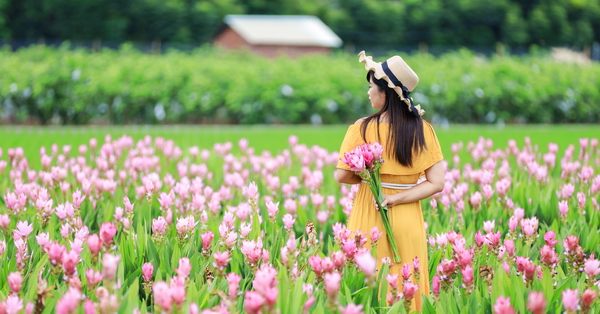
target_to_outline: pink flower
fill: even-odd
[[[167,223],[164,217],[160,216],[156,219],[153,219],[152,222],[152,233],[155,234],[164,234],[166,230],[166,227]]]
[[[274,203],[271,201],[267,202],[266,201],[266,205],[269,217],[270,217],[274,218],[277,214],[279,211],[279,202],[275,203]]]
[[[19,221],[16,225],[17,230],[16,228],[14,231],[14,236],[15,238],[20,237],[27,237],[33,230],[33,224],[28,224],[28,222],[26,221]]]
[[[343,158],[340,159],[343,163],[349,166],[351,171],[358,172],[362,172],[365,167],[366,166],[364,158],[361,154],[355,154],[354,151],[350,151],[352,152],[345,152]]]
[[[324,276],[324,286],[327,297],[331,299],[335,299],[336,298],[340,288],[341,275],[336,272],[332,272],[334,273],[326,273]]]
[[[48,247],[47,245],[46,251],[49,257],[49,259],[52,265],[59,265],[62,261],[62,256],[66,249],[63,245],[61,245],[57,242],[52,242]]]
[[[404,284],[403,291],[404,299],[408,301],[413,299],[417,292],[419,287],[417,284],[413,284],[413,283],[409,281],[405,281]]]
[[[247,312],[252,314],[256,313],[260,313],[262,307],[265,303],[265,298],[259,293],[255,291],[247,291],[245,295],[244,302],[244,307]]]
[[[76,273],[76,266],[79,261],[79,254],[72,250],[68,252],[63,254],[62,261],[63,270],[66,276],[70,276]]]
[[[117,232],[117,230],[116,225],[115,225],[111,222],[104,222],[100,227],[100,239],[101,237],[103,243],[107,245],[111,245],[113,243],[113,239]]]
[[[92,268],[90,268],[86,270],[86,274],[87,284],[92,287],[96,286],[103,278],[101,273],[96,271]]]
[[[466,286],[470,286],[473,285],[474,280],[473,273],[473,268],[469,265],[467,265],[463,270],[462,268],[461,273],[463,277],[463,282]]]
[[[39,245],[43,248],[44,248],[50,243],[50,239],[48,233],[40,233],[36,236],[36,240],[38,244]]]
[[[515,312],[514,308],[510,305],[510,298],[508,297],[506,298],[502,296],[501,296],[495,301],[497,302],[493,305],[494,313],[499,314],[514,314]]]
[[[561,200],[563,201],[559,201],[558,205],[559,211],[559,216],[563,218],[564,219],[566,218],[569,210],[569,208],[567,200]]]
[[[567,251],[573,252],[576,251],[579,246],[579,239],[577,236],[571,235],[569,237],[568,235],[564,241],[563,240],[563,245]]]
[[[505,196],[510,188],[511,184],[511,180],[508,178],[503,178],[496,182],[496,191],[500,197],[501,197]]]
[[[480,192],[478,190],[469,197],[469,202],[471,206],[475,208],[479,208],[481,206],[482,200],[482,196]]]
[[[322,264],[322,258],[316,255],[312,255],[314,256],[309,257],[308,261],[311,266],[313,269],[313,270],[319,279],[321,277],[324,271],[324,268]]]
[[[56,303],[56,313],[64,314],[75,313],[78,307],[81,300],[82,296],[79,290],[75,288],[70,287],[60,300]]]
[[[0,214],[0,228],[4,229],[8,228],[8,226],[10,223],[10,218],[8,214]]]
[[[342,248],[344,252],[348,258],[352,258],[356,252],[357,250],[356,241],[353,239],[350,239],[342,241]]]
[[[438,296],[440,294],[441,284],[439,276],[437,274],[433,276],[432,283],[432,290],[434,294],[434,295]]]
[[[120,256],[116,256],[112,254],[108,253],[105,253],[102,260],[103,269],[102,274],[103,272],[103,278],[110,280],[114,280],[116,277],[117,269],[119,264],[120,258]]]
[[[494,231],[495,225],[495,221],[493,220],[491,221],[485,221],[484,224],[483,228],[486,233],[490,233]]]
[[[413,269],[415,273],[418,273],[420,269],[420,261],[418,257],[419,256],[415,256],[413,259]]]
[[[11,272],[7,277],[9,287],[10,287],[12,293],[16,295],[18,295],[21,289],[23,280],[20,273],[18,272]]]
[[[572,183],[567,183],[561,187],[561,190],[559,194],[557,191],[557,194],[560,198],[565,199],[572,197],[573,193],[574,193],[575,187]]]
[[[460,267],[464,268],[469,265],[470,265],[472,261],[474,256],[474,252],[473,249],[468,249],[470,250],[464,250],[459,253],[457,253],[458,257],[458,262],[460,266]]]
[[[367,277],[372,278],[375,276],[376,265],[376,261],[371,255],[368,251],[364,253],[358,254],[354,257],[354,259],[359,269],[364,272]]]
[[[292,230],[295,220],[291,214],[285,214],[282,219],[283,225],[284,223],[284,228],[288,230]]]
[[[176,280],[171,283],[170,289],[172,300],[180,306],[182,305],[185,300],[186,295],[187,295],[185,283]]]
[[[144,280],[148,282],[152,280],[153,270],[154,272],[154,267],[152,263],[144,263],[142,267],[142,276]]]
[[[23,300],[21,300],[18,296],[14,295],[9,295],[4,302],[0,302],[0,310],[2,309],[7,313],[20,313],[23,309]]]
[[[162,309],[167,312],[169,312],[173,305],[173,299],[171,293],[171,289],[167,283],[163,281],[158,281],[153,286],[153,291],[155,303]]]
[[[582,298],[582,307],[584,310],[589,310],[597,297],[597,293],[596,291],[589,288],[582,294],[581,300]]]
[[[555,264],[558,263],[558,255],[552,247],[547,244],[540,249],[540,259],[543,264],[550,266]]]
[[[251,182],[248,187],[244,187],[242,188],[244,196],[251,200],[253,200],[257,199],[258,195],[258,187],[255,182]]]
[[[545,313],[545,310],[547,303],[544,297],[544,294],[541,292],[531,291],[533,292],[530,292],[528,297],[527,308],[534,314],[541,314]]]
[[[222,269],[226,268],[230,260],[230,253],[229,251],[226,251],[222,252],[215,252],[213,253],[213,257],[215,262],[215,266],[220,269]]]
[[[257,265],[260,260],[261,260],[263,252],[262,246],[262,242],[250,241],[243,241],[240,249],[246,259],[253,265]]]
[[[213,232],[209,231],[206,232],[202,234],[201,234],[203,249],[207,251],[211,248],[211,242],[213,241],[214,237],[214,236]]]
[[[398,288],[399,275],[397,274],[388,274],[386,277],[386,279],[392,289],[394,290]]]
[[[179,259],[179,264],[178,268],[175,269],[175,271],[178,275],[179,276],[183,278],[187,278],[188,277],[190,272],[191,272],[192,266],[191,266],[189,258],[185,257]]]
[[[277,270],[271,266],[263,265],[256,271],[255,278],[252,283],[255,290],[260,293],[264,296],[266,304],[270,306],[275,305],[277,299],[278,293],[276,275],[277,277]]]
[[[546,232],[544,236],[544,240],[548,246],[553,247],[559,241],[555,240],[555,238],[556,235],[554,231],[551,230],[551,231]]]
[[[228,280],[229,296],[232,301],[233,299],[234,301],[237,296],[237,295],[239,287],[239,281],[240,283],[242,277],[239,275],[235,273],[230,273],[226,276],[227,282]]]
[[[380,238],[383,234],[383,232],[380,233],[378,230],[378,228],[376,226],[372,228],[370,232],[370,239],[372,244],[373,244],[377,243]]]
[[[502,264],[502,266],[506,274],[509,275],[510,273],[510,264],[509,266],[508,262],[504,261]]]
[[[331,254],[331,258],[335,268],[339,270],[341,270],[344,266],[347,260],[346,261],[346,257],[344,253],[340,251],[336,251]]]
[[[598,274],[599,276],[600,272],[600,260],[591,258],[590,258],[585,261],[585,262],[584,270],[588,278],[593,278],[594,280]]]
[[[95,234],[89,235],[86,241],[91,253],[94,255],[98,255],[102,248],[102,243],[99,236]]]
[[[402,276],[405,281],[409,279],[411,275],[411,271],[410,264],[406,263],[404,263],[401,270],[402,270]]]
[[[562,297],[563,305],[567,311],[568,312],[576,312],[578,309],[579,304],[579,300],[578,291],[573,289],[567,289],[562,292]]]
[[[484,246],[482,245],[485,244],[486,240],[486,237],[483,235],[482,234],[480,230],[479,229],[475,235],[475,242],[478,247]]]
[[[514,241],[511,239],[505,239],[504,244],[505,250],[509,257],[511,257],[515,255],[515,250]]]
[[[352,303],[350,303],[345,307],[341,307],[339,308],[340,312],[340,314],[362,314],[363,312],[362,310],[363,306],[362,304],[358,305],[356,305]]]

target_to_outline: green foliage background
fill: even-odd
[[[202,44],[210,41],[219,30],[225,14],[276,14],[317,15],[349,44],[361,46],[374,45],[414,45],[422,42],[432,45],[493,45],[498,42],[513,46],[546,45],[575,45],[580,47],[600,40],[600,2],[589,0],[430,0],[426,1],[414,0],[391,1],[387,0],[306,0],[302,1],[284,0],[170,0],[166,1],[150,0],[78,0],[1,0],[0,5],[0,39],[11,40],[69,40],[138,41],[145,42],[160,40],[164,42]]]
[[[66,44],[58,48],[34,46],[13,52],[8,49],[0,50],[0,104],[0,115],[6,123],[62,124],[153,124],[157,123],[264,124],[331,124],[350,123],[373,111],[367,102],[365,71],[354,54],[339,53],[327,56],[308,55],[294,60],[286,57],[268,59],[245,52],[225,52],[208,46],[191,52],[169,51],[163,54],[145,54],[125,44],[118,50],[105,49],[98,53],[82,49],[73,50]],[[420,77],[420,83],[411,96],[427,111],[424,117],[436,123],[592,123],[600,120],[600,65],[595,63],[584,65],[557,63],[540,51],[525,57],[509,56],[482,57],[465,49],[438,57],[428,54],[402,54]]]

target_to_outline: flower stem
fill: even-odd
[[[369,185],[376,201],[384,226],[391,250],[392,250],[393,260],[394,263],[400,263],[401,260],[398,248],[395,239],[391,225],[388,212],[388,208],[381,205],[381,203],[384,199],[379,176],[379,169],[377,169],[371,173],[371,183],[373,183]]]

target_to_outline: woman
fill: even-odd
[[[400,274],[404,263],[412,264],[414,258],[418,256],[420,267],[420,278],[417,283],[413,275],[412,282],[418,284],[419,288],[412,304],[412,310],[421,310],[421,294],[429,295],[427,244],[423,217],[419,201],[441,191],[444,186],[444,173],[443,158],[437,137],[431,125],[420,117],[425,112],[418,106],[414,106],[409,94],[418,83],[418,77],[400,56],[395,56],[382,63],[375,62],[362,51],[359,55],[359,61],[364,62],[370,87],[368,93],[372,107],[378,111],[371,115],[360,119],[348,128],[340,150],[340,156],[365,142],[379,142],[384,148],[384,161],[381,166],[381,179],[385,198],[381,205],[388,207],[391,224],[402,262],[391,266],[390,272]],[[383,223],[374,203],[372,194],[368,186],[340,160],[334,176],[339,183],[360,184],[347,225],[350,230],[367,233],[375,226],[383,233]],[[381,259],[387,257],[391,259],[392,253],[385,235],[377,245],[378,270],[381,265]],[[426,179],[416,184],[424,173]]]

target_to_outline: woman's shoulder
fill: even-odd
[[[366,118],[367,117],[363,117],[359,118],[359,119],[355,121],[353,125],[361,124]]]

